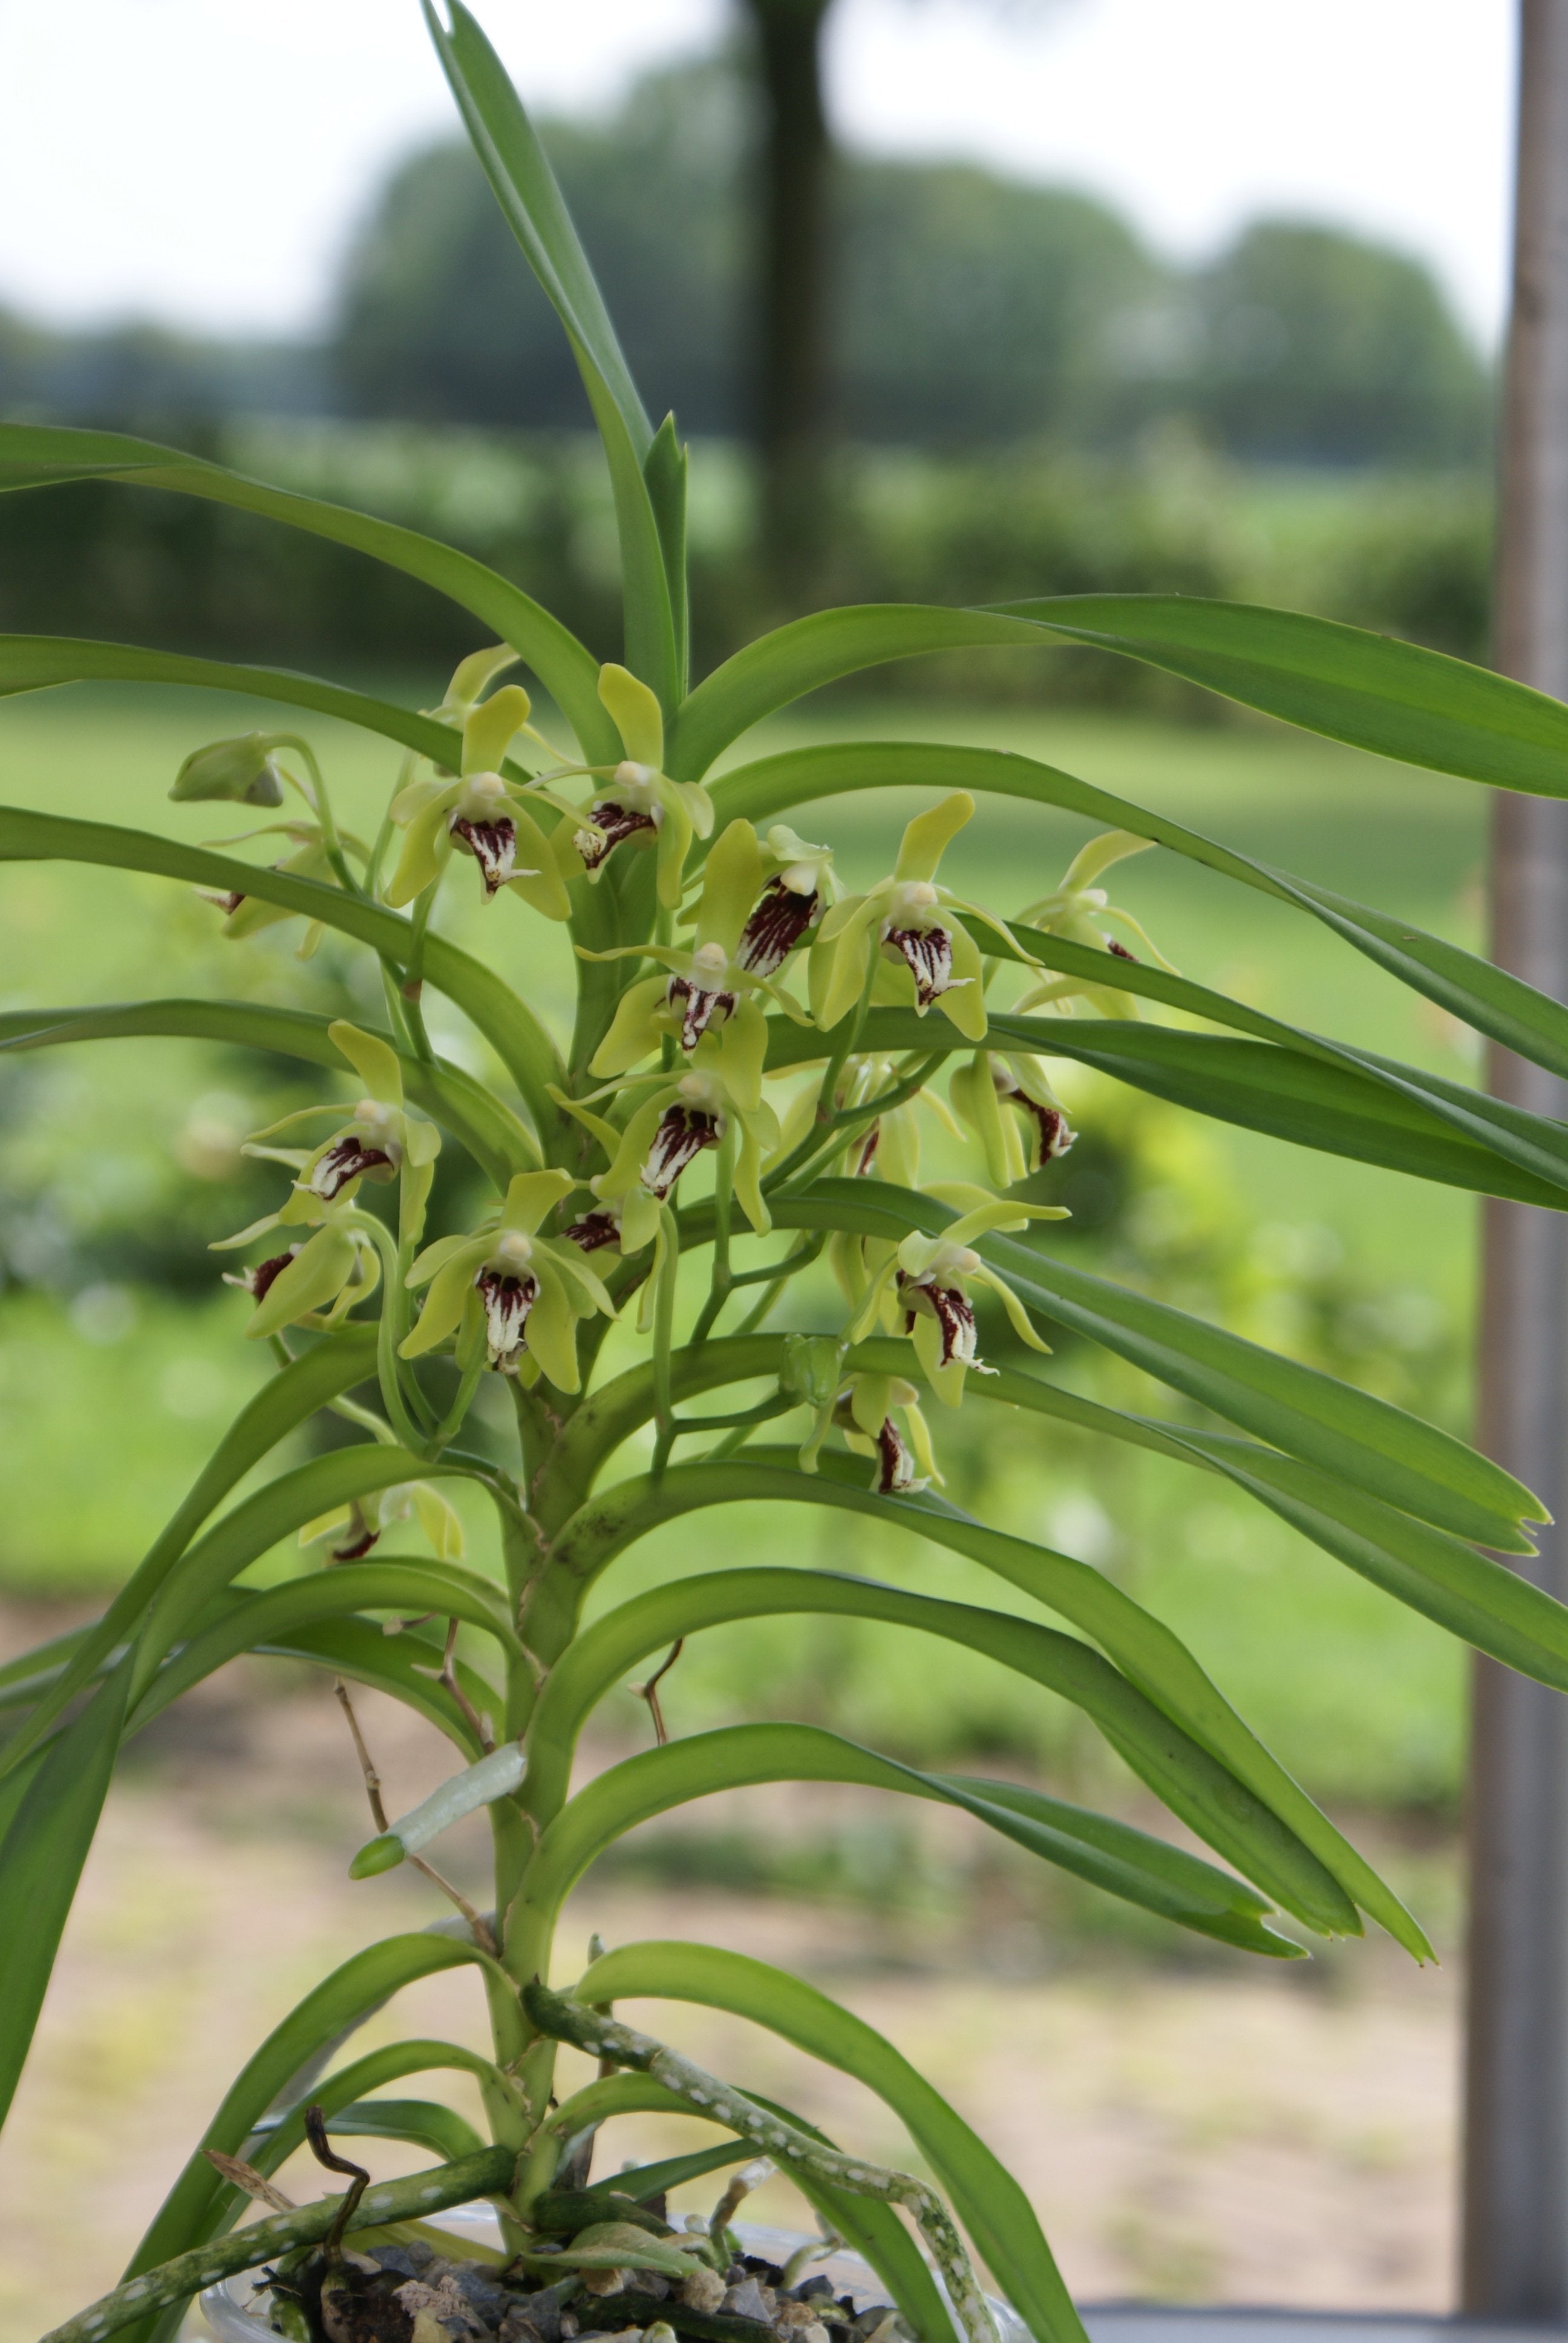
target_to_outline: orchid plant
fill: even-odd
[[[1158,847],[1288,904],[1486,1037],[1568,1074],[1568,1010],[1459,949],[1029,758],[976,747],[860,739],[747,753],[752,727],[815,688],[884,662],[960,646],[1109,649],[1334,739],[1497,788],[1568,795],[1568,711],[1513,683],[1420,649],[1282,611],[1156,597],[824,610],[779,628],[689,686],[683,517],[688,458],[671,418],[652,428],[523,106],[462,0],[427,22],[479,160],[571,343],[605,444],[625,565],[624,658],[604,665],[519,587],[437,542],[133,437],[23,424],[0,427],[0,487],[95,479],[214,499],[349,545],[441,590],[472,616],[476,643],[437,708],[419,713],[312,677],[74,639],[0,637],[0,691],[106,678],[206,687],[349,720],[401,751],[378,834],[349,837],[306,740],[280,730],[214,744],[186,761],[175,799],[301,809],[276,860],[56,814],[0,809],[0,860],[93,862],[204,888],[236,940],[283,921],[349,939],[380,968],[381,1028],[242,1002],[166,1001],[6,1012],[0,1047],[182,1032],[302,1059],[320,1074],[322,1102],[251,1141],[277,1174],[276,1210],[233,1239],[252,1339],[276,1365],[106,1613],[3,1671],[12,1732],[0,1761],[0,2098],[13,2090],[119,1749],[166,1705],[241,1653],[324,1670],[360,1744],[352,1686],[405,1701],[451,1745],[450,1778],[410,1815],[374,1814],[357,1876],[415,1864],[449,1915],[369,1946],[317,1985],[243,2066],[115,2292],[58,2329],[55,2343],[172,2337],[190,2296],[220,2276],[319,2249],[318,2314],[334,2343],[354,2335],[355,2246],[438,2208],[488,2198],[511,2271],[598,2299],[659,2279],[664,2324],[711,2338],[727,2231],[672,2232],[648,2207],[666,2182],[765,2156],[788,2169],[825,2226],[869,2258],[920,2343],[988,2343],[992,2319],[970,2254],[1040,2343],[1080,2343],[1081,2330],[1030,2205],[989,2149],[888,2040],[805,1983],[758,1959],[693,1943],[623,1944],[563,1980],[553,1950],[562,1901],[602,1852],[648,1816],[745,1783],[827,1779],[948,1804],[1038,1857],[1185,1928],[1270,1959],[1375,1922],[1419,1961],[1430,1951],[1419,1921],[1270,1753],[1172,1631],[1093,1568],[964,1513],[941,1493],[942,1425],[960,1405],[1044,1443],[1062,1423],[1224,1477],[1350,1568],[1503,1664],[1568,1690],[1568,1614],[1496,1555],[1528,1555],[1542,1506],[1498,1466],[1412,1414],[1066,1262],[1024,1183],[1074,1138],[1049,1069],[1068,1061],[1279,1140],[1554,1211],[1568,1205],[1568,1130],[1425,1071],[1294,1027],[1175,972],[1100,883],[1122,855]],[[635,1669],[722,1623],[800,1613],[883,1621],[980,1654],[1082,1712],[1151,1795],[1216,1858],[1017,1784],[920,1770],[824,1728],[779,1721],[665,1736],[575,1787],[574,1752],[598,1704]],[[700,1569],[583,1616],[603,1574],[659,1523],[759,1503],[838,1508],[953,1550],[1063,1624],[802,1566]],[[626,1997],[711,2004],[867,2082],[904,2124],[927,2177],[877,2168],[611,2014]],[[1063,877],[1022,872],[1018,908],[974,903],[940,879],[944,852],[983,796],[1083,817],[1097,832]],[[443,931],[465,889],[534,940],[564,928],[578,974],[569,1032]],[[297,2147],[381,2134],[426,2142],[439,2160],[410,2178],[287,2207],[268,2177]],[[487,2046],[413,2038],[353,2056],[353,2029],[412,1980],[458,1966],[474,1975]],[[848,889],[810,829],[819,801],[890,787],[920,803],[874,885]],[[1054,1323],[1129,1363],[1184,1403],[1174,1415],[1117,1411],[1051,1379],[1044,1329]],[[600,2123],[653,2107],[719,2134],[688,2157],[595,2185],[588,2158]],[[478,1910],[437,1868],[442,1833],[481,1810],[494,1836],[494,1904]],[[476,2077],[489,2133],[384,2087],[445,2067]],[[441,1151],[462,1151],[493,1199],[470,1224],[431,1224]],[[975,1179],[921,1182],[918,1115],[956,1116]],[[466,1428],[482,1392],[502,1391],[516,1433],[504,1463]],[[496,1560],[468,1560],[451,1493],[465,1482],[494,1522]],[[464,1064],[433,1046],[420,1003],[437,992],[472,1031]],[[285,1443],[327,1409],[352,1436],[302,1461]],[[1023,1348],[985,1357],[993,1302]],[[294,1566],[258,1583],[252,1567],[297,1536]],[[563,2044],[600,2062],[586,2083],[559,2069]],[[549,697],[538,727],[517,666]]]

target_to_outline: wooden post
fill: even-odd
[[[1494,2319],[1568,2321],[1568,1702],[1487,1660],[1475,1664],[1469,1823],[1471,1905],[1465,2104],[1462,2309]],[[1503,426],[1495,658],[1501,669],[1568,699],[1568,0],[1522,0],[1513,286]],[[1480,1434],[1483,1446],[1540,1493],[1563,1526],[1568,1516],[1568,1217],[1495,1200],[1485,1205]],[[1499,796],[1493,814],[1491,896],[1492,952],[1499,963],[1559,1000],[1568,1000],[1568,803]],[[1568,1114],[1568,1084],[1494,1048],[1490,1085],[1498,1095],[1545,1115]],[[1568,1538],[1562,1525],[1543,1535],[1540,1562],[1518,1566],[1560,1598],[1568,1598]]]

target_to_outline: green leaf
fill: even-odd
[[[8,2110],[28,2052],[61,1936],[110,1781],[125,1710],[130,1666],[123,1660],[75,1720],[58,1735],[31,1771],[0,1845],[0,2121]]]
[[[89,1630],[85,1626],[66,1631],[20,1654],[0,1666],[0,1707],[28,1706],[55,1683],[82,1644]]]
[[[749,2157],[751,2149],[749,2142],[736,2140],[683,2157],[664,2159],[628,2169],[590,2185],[584,2193],[603,2196],[608,2192],[629,2196],[638,2204]]]
[[[1424,1101],[1432,1080],[1405,1067],[1392,1067],[1393,1080],[1362,1070],[1350,1051],[1317,1053],[1128,1021],[1029,1017],[992,1011],[987,1034],[991,1046],[1071,1059],[1191,1111],[1322,1151],[1372,1162],[1432,1182],[1559,1210],[1568,1209],[1568,1131],[1543,1118],[1523,1115],[1455,1086],[1435,1108]],[[912,1010],[873,1009],[865,1020],[862,1044],[868,1051],[958,1053],[972,1046],[949,1024],[939,1029]],[[826,1057],[832,1041],[779,1018],[769,1021],[769,1068],[779,1070]],[[1051,965],[1068,955],[1052,939],[1047,949]]]
[[[1230,1839],[1222,1808],[1193,1827],[1288,1909],[1318,1928],[1344,1928],[1345,1898],[1359,1904],[1419,1958],[1432,1957],[1425,1938],[1391,1891],[1246,1726],[1177,1637],[1089,1565],[978,1523],[933,1495],[884,1497],[862,1485],[855,1460],[824,1453],[815,1476],[799,1471],[792,1452],[752,1448],[742,1463],[710,1463],[668,1469],[658,1482],[625,1483],[588,1505],[558,1543],[558,1553],[586,1579],[658,1520],[706,1504],[783,1499],[859,1512],[905,1527],[980,1563],[1091,1636],[1153,1706],[1241,1784],[1282,1833],[1268,1871],[1262,1837],[1250,1830],[1244,1852]],[[1192,1821],[1185,1750],[1182,1774],[1155,1784],[1166,1803]],[[1115,1745],[1147,1781],[1158,1761],[1155,1751],[1129,1738]],[[1313,1871],[1290,1855],[1298,1839],[1334,1885],[1328,1897],[1312,1894]],[[1101,1712],[1091,1711],[1108,1737],[1115,1738]]]
[[[529,1735],[531,1782],[544,1811],[567,1794],[577,1740],[593,1707],[636,1662],[701,1629],[744,1618],[806,1614],[866,1617],[925,1632],[982,1654],[1080,1705],[1171,1809],[1246,1872],[1316,1913],[1320,1921],[1346,1926],[1348,1915],[1312,1861],[1251,1805],[1235,1777],[1182,1730],[1167,1700],[1157,1706],[1075,1639],[1017,1616],[917,1594],[856,1575],[754,1566],[658,1589],[621,1604],[579,1634],[560,1658],[541,1694]],[[1296,1948],[1257,1926],[1268,1906],[1239,1881],[1140,1832],[1048,1799],[1033,1807],[1035,1828],[1020,1840],[1046,1859],[1184,1926],[1258,1952],[1290,1957]],[[1019,1836],[988,1786],[895,1767],[909,1777],[902,1785],[886,1778],[890,1760],[877,1756],[882,1785],[951,1798],[1007,1835]]]
[[[375,1373],[375,1329],[352,1329],[319,1341],[272,1379],[241,1410],[183,1503],[98,1623],[84,1633],[74,1657],[38,1711],[0,1753],[0,1774],[16,1764],[130,1634],[197,1530],[225,1497],[273,1447],[327,1403]]]
[[[328,1620],[308,1627],[278,1630],[251,1647],[258,1656],[278,1657],[320,1667],[385,1692],[424,1716],[459,1745],[467,1746],[469,1729],[435,1678],[442,1659],[442,1642],[409,1625],[400,1634],[387,1635],[380,1624],[359,1618]],[[496,1690],[477,1670],[458,1658],[454,1665],[458,1683],[477,1714],[495,1713]],[[157,1679],[146,1696],[149,1703],[159,1699]]]
[[[138,1668],[132,1697],[137,1699],[169,1648],[191,1632],[203,1607],[250,1564],[321,1513],[401,1483],[448,1474],[459,1469],[441,1460],[425,1461],[398,1447],[367,1442],[337,1450],[283,1473],[240,1503],[186,1550],[162,1578],[138,1639]],[[445,1589],[447,1600],[483,1605],[487,1629],[505,1644],[513,1636],[502,1590],[476,1573],[431,1560],[417,1565]]]
[[[1187,1873],[1135,1833],[1096,1837],[1091,1816],[1070,1827],[1064,1807],[1052,1823],[1027,1818],[986,1797],[978,1786],[920,1772],[819,1727],[793,1724],[742,1725],[687,1736],[609,1767],[564,1805],[545,1830],[508,1923],[507,1963],[515,1973],[528,1974],[563,1900],[583,1873],[615,1839],[650,1815],[742,1784],[787,1780],[849,1782],[955,1805],[1036,1854],[1111,1892],[1201,1933],[1261,1953],[1290,1953],[1258,1926],[1259,1900],[1196,1857]],[[1356,1932],[1355,1911],[1323,1870],[1233,1775],[1118,1680],[1107,1663],[1065,1636],[1052,1654],[1042,1641],[1054,1632],[1038,1628],[1018,1668],[1076,1702],[1172,1810],[1319,1934]],[[945,1630],[955,1640],[997,1655],[1011,1621],[980,1612],[1004,1627],[988,1641],[983,1627]],[[832,1609],[804,1599],[803,1589],[787,1607]]]
[[[647,1942],[617,1948],[589,1967],[577,1993],[585,2000],[644,1996],[685,2001],[728,2011],[758,2024],[866,2085],[899,2116],[996,2279],[1035,2337],[1078,2339],[1081,2328],[1029,2200],[1016,2180],[919,2071],[875,2029],[789,1973],[744,1956],[697,1944]]]
[[[571,723],[588,761],[614,760],[619,746],[597,695],[598,662],[558,620],[515,585],[470,557],[407,528],[246,478],[171,447],[116,433],[11,422],[0,425],[0,489],[20,489],[87,479],[112,479],[124,485],[188,494],[271,518],[354,548],[418,578],[469,611],[528,660]],[[0,676],[0,689],[30,689]]]
[[[357,2100],[327,2117],[327,2129],[333,2137],[395,2139],[431,2150],[446,2163],[482,2151],[487,2145],[471,2125],[457,2112],[438,2103],[417,2099],[367,2099]]]
[[[1301,728],[1400,761],[1508,789],[1552,797],[1568,796],[1568,714],[1562,703],[1510,679],[1425,648],[1330,620],[1251,605],[1157,595],[1095,595],[1029,599],[995,606],[999,613],[1031,620],[1072,641],[1124,653]]]
[[[365,942],[397,966],[407,963],[413,931],[406,918],[335,887],[127,828],[76,820],[12,808],[0,808],[0,860],[65,860],[147,871],[226,894],[236,890],[285,906]],[[541,1133],[553,1131],[559,1116],[549,1088],[563,1078],[558,1057],[543,1026],[495,972],[438,935],[426,933],[422,964],[427,979],[465,1012],[495,1050],[518,1085]]]
[[[1357,1572],[1484,1654],[1555,1689],[1568,1691],[1568,1609],[1517,1571],[1504,1567],[1460,1541],[1362,1494],[1331,1473],[1228,1436],[1182,1428],[1177,1439]]]
[[[214,660],[144,647],[82,639],[26,634],[0,634],[0,687],[17,693],[86,680],[126,681],[184,686],[244,694],[316,710],[390,739],[446,767],[456,763],[461,756],[461,733],[441,721],[296,670]],[[0,426],[0,445],[15,427]]]
[[[259,2121],[303,2067],[401,1988],[425,1976],[484,1959],[473,1946],[450,1936],[419,1934],[390,1937],[349,1958],[314,1988],[272,2031],[238,2076],[135,2253],[124,2274],[127,2281],[204,2242],[224,2227],[224,2207],[234,2208],[232,2187],[206,2162],[205,2148],[236,2157]]]
[[[1024,1044],[1089,1065],[1141,1090],[1197,1112],[1314,1150],[1373,1163],[1426,1181],[1562,1211],[1568,1208],[1568,1133],[1542,1117],[1512,1117],[1534,1127],[1523,1133],[1507,1129],[1488,1101],[1453,1087],[1455,1102],[1473,1099],[1477,1112],[1465,1118],[1485,1142],[1455,1131],[1452,1113],[1433,1111],[1419,1095],[1428,1085],[1418,1076],[1394,1086],[1353,1068],[1268,1044],[1195,1034],[1140,1023],[1080,1019],[1046,1021],[996,1017],[990,1027],[999,1047]],[[869,1018],[865,1046],[878,1049],[884,1011]],[[894,1040],[888,1046],[906,1049],[925,1044],[924,1031],[918,1040]],[[914,1012],[894,1012],[913,1028]]]
[[[616,506],[624,574],[627,664],[656,691],[668,716],[680,698],[676,627],[665,563],[665,546],[643,467],[654,443],[650,426],[553,173],[510,79],[477,22],[459,0],[447,0],[452,29],[443,27],[430,0],[423,0],[425,17],[472,144],[504,216],[561,320],[588,396],[607,457]]]
[[[1314,917],[1404,983],[1519,1053],[1559,1071],[1568,1072],[1568,1009],[1452,943],[1222,846],[1177,821],[1031,759],[987,749],[906,742],[853,742],[789,750],[740,768],[715,786],[719,827],[738,814],[758,821],[826,796],[886,787],[960,788],[1069,810],[1141,837]],[[1101,956],[1081,945],[1020,930],[1020,947],[1053,969],[1102,981],[1111,972],[1119,990],[1161,1001],[1259,1038],[1294,1045],[1330,1061],[1359,1069],[1421,1101],[1484,1144],[1503,1145],[1506,1132],[1562,1151],[1562,1128],[1415,1070],[1313,1036],[1160,969],[1125,960],[1108,972]],[[1510,1149],[1511,1159],[1537,1169],[1538,1159]],[[977,939],[994,951],[994,931]]]
[[[270,2176],[303,2144],[306,2135],[304,2115],[307,2104],[318,2104],[330,2124],[340,2111],[362,2100],[365,2095],[407,2076],[443,2068],[467,2074],[477,2082],[487,2101],[506,2096],[508,2087],[491,2061],[480,2054],[438,2038],[416,2037],[384,2046],[330,2073],[312,2076],[307,2084],[293,2077],[296,2095],[286,2108],[266,2112],[243,2141],[238,2155],[265,2176]],[[236,2188],[224,2206],[217,2226],[223,2227],[244,2208],[246,2201]]]
[[[171,1703],[233,1658],[246,1653],[303,1649],[302,1631],[371,1610],[459,1618],[495,1636],[509,1653],[521,1651],[496,1587],[474,1574],[422,1557],[388,1555],[364,1562],[338,1564],[260,1593],[246,1592],[213,1624],[192,1635],[148,1683],[129,1721],[137,1731]],[[468,1755],[481,1754],[458,1705],[435,1684],[427,1682],[422,1707]],[[471,1671],[469,1687],[483,1695],[475,1706],[499,1715],[500,1696],[481,1674]],[[438,1668],[440,1647],[421,1641],[417,1659]],[[384,1645],[397,1645],[402,1637],[387,1637],[377,1622],[372,1631]]]
[[[199,1039],[268,1051],[322,1066],[344,1080],[344,1059],[330,1036],[330,1017],[259,1003],[171,999],[0,1013],[0,1052],[17,1052],[100,1039],[168,1037]],[[435,1119],[467,1148],[503,1193],[515,1172],[540,1168],[541,1158],[532,1135],[509,1108],[467,1071],[446,1060],[424,1061],[397,1050],[406,1096]],[[392,1036],[366,1028],[396,1051]]]
[[[678,693],[683,696],[689,684],[689,640],[687,544],[688,450],[679,440],[672,413],[666,417],[649,446],[643,468],[662,548],[676,635],[676,654]]]
[[[1014,1240],[993,1236],[980,1240],[977,1247],[1028,1304],[1102,1344],[1243,1429],[1431,1523],[1499,1551],[1533,1552],[1518,1525],[1548,1518],[1538,1499],[1500,1467],[1444,1433],[1383,1401],[1167,1306],[1079,1271]],[[934,1234],[954,1216],[948,1207],[881,1182],[821,1181],[808,1196],[774,1199],[773,1218],[779,1227],[843,1227],[900,1237],[911,1227]]]
[[[1037,626],[1005,615],[920,605],[869,604],[820,612],[791,621],[744,647],[707,677],[685,700],[666,739],[666,769],[674,779],[700,780],[718,756],[751,726],[783,707],[828,683],[873,666],[929,652],[977,648],[1042,649],[1044,640]]]
[[[1095,595],[1028,599],[971,611],[894,604],[825,611],[779,628],[737,653],[692,693],[680,719],[668,769],[681,779],[699,779],[719,752],[753,723],[812,689],[868,667],[931,650],[1029,644],[1028,627],[1041,629],[1035,641],[1068,641],[1124,653],[1295,725],[1385,757],[1498,786],[1549,796],[1568,795],[1568,718],[1560,703],[1500,675],[1414,645],[1300,613],[1183,597]]]

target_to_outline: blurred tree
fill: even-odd
[[[675,406],[684,429],[729,435],[739,429],[737,297],[745,266],[736,194],[746,127],[733,65],[719,60],[654,74],[640,81],[608,124],[548,123],[544,139],[645,395],[658,416]],[[350,253],[340,292],[334,358],[350,404],[362,413],[538,427],[588,427],[590,412],[558,326],[465,144],[429,147],[395,171]]]
[[[832,152],[821,75],[821,34],[831,0],[741,0],[749,20],[762,115],[756,152],[754,308],[751,409],[762,470],[761,536],[764,557],[779,591],[798,599],[819,553],[821,468],[829,419]]]
[[[1195,283],[1192,405],[1215,440],[1229,453],[1255,459],[1335,463],[1473,461],[1484,450],[1490,399],[1484,371],[1429,270],[1419,261],[1339,229],[1283,221],[1252,225]]]
[[[808,369],[789,321],[790,300],[816,300],[820,287],[775,300],[765,285],[748,299],[747,106],[735,60],[717,60],[658,73],[639,83],[605,125],[546,124],[546,145],[616,313],[630,361],[656,414],[674,406],[686,430],[752,437],[787,464],[820,448],[828,420],[857,439],[954,446],[1044,435],[1113,437],[1138,406],[1141,359],[1124,363],[1145,307],[1171,302],[1171,283],[1113,213],[1088,197],[1009,182],[973,166],[845,161],[838,169],[834,297],[809,331],[819,338]],[[542,427],[586,425],[588,410],[558,328],[466,149],[440,146],[414,156],[393,176],[350,254],[340,297],[335,364],[349,403],[361,413]],[[1132,386],[1107,398],[1108,376]]]
[[[1490,397],[1485,371],[1422,263],[1335,229],[1281,222],[1250,227],[1217,262],[1190,277],[1162,266],[1114,213],[1091,196],[1011,181],[973,165],[844,158],[833,165],[834,269],[827,299],[820,273],[774,254],[760,268],[747,221],[746,172],[762,166],[737,55],[648,75],[608,122],[545,125],[546,142],[655,415],[673,406],[687,431],[754,437],[769,460],[770,544],[788,577],[807,560],[797,514],[829,504],[801,485],[819,460],[829,426],[855,440],[960,448],[1034,438],[1104,451],[1128,447],[1151,422],[1186,417],[1214,447],[1249,460],[1339,464],[1463,464],[1483,453]],[[584,427],[588,411],[558,327],[466,150],[438,146],[414,157],[394,175],[349,255],[334,358],[349,405],[363,414],[529,427]]]

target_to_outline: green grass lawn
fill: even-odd
[[[90,1045],[0,1067],[0,1234],[21,1282],[0,1294],[0,1417],[12,1463],[0,1532],[0,1586],[38,1594],[111,1584],[128,1567],[264,1363],[239,1341],[245,1305],[216,1286],[170,1284],[153,1246],[141,1268],[84,1282],[72,1242],[165,1212],[206,1236],[251,1216],[226,1186],[255,1084],[247,1061],[185,1042]],[[955,1494],[1111,1571],[1183,1634],[1236,1702],[1322,1795],[1405,1805],[1450,1797],[1462,1763],[1462,1655],[1450,1643],[1208,1477],[1010,1418],[980,1487],[969,1410],[955,1462]],[[1486,809],[1481,790],[1250,723],[1185,730],[1128,719],[838,699],[762,729],[757,747],[838,735],[940,737],[1018,749],[1162,809],[1249,852],[1473,943]],[[1081,1781],[1102,1761],[1033,1695],[956,1656],[844,1624],[717,1634],[686,1657],[668,1690],[676,1729],[760,1705],[836,1716],[852,1731],[911,1751],[1000,1750]],[[1251,1232],[1260,1254],[1338,1254],[1342,1282],[1441,1317],[1456,1356],[1467,1339],[1476,1208],[1471,1198],[1157,1110],[1182,1209]],[[196,990],[336,1007],[352,968],[331,946],[304,969],[292,957],[295,926],[243,947],[222,943],[214,913],[186,890],[158,880],[37,863],[0,870],[0,998],[7,1008]],[[1303,916],[1156,850],[1113,872],[1114,890],[1184,972],[1299,1022],[1462,1074],[1473,1065],[1465,1037]],[[246,829],[248,809],[168,805],[167,783],[191,747],[266,720],[250,703],[93,688],[0,703],[0,798],[204,841]],[[881,1531],[779,1508],[745,1522],[747,1554],[851,1566],[994,1604],[1030,1606],[970,1567]],[[1088,829],[1065,816],[986,804],[943,868],[955,885],[1008,911],[1048,890]],[[563,938],[510,900],[486,910],[457,888],[444,912],[454,936],[496,962],[547,1017],[562,1011],[569,974]],[[373,830],[397,764],[393,751],[327,720],[307,720],[347,824]],[[813,809],[799,826],[838,846],[849,879],[876,876],[897,806],[886,793]],[[722,1513],[655,1541],[613,1573],[609,1594],[653,1580],[697,1539],[713,1567],[732,1561],[739,1522]],[[1064,1078],[1086,1134],[1114,1108],[1103,1082]],[[430,1021],[441,1044],[478,1064],[474,1038],[435,1003]],[[1245,1325],[1292,1340],[1274,1301]],[[1114,1392],[1146,1404],[1151,1392],[1119,1368]],[[1091,1363],[1070,1352],[1060,1372],[1081,1377]],[[351,996],[379,1022],[376,990]]]

